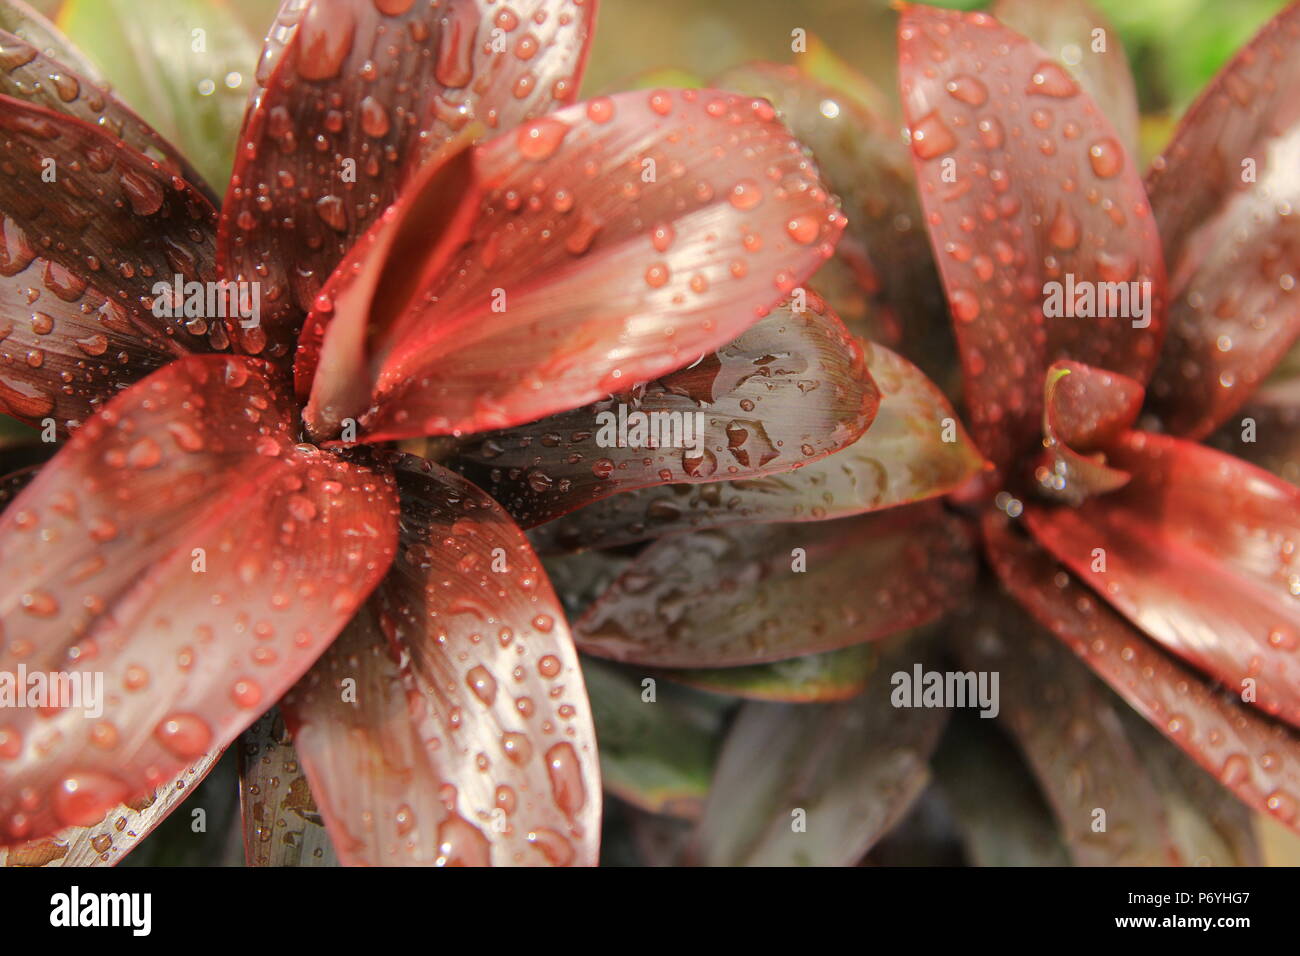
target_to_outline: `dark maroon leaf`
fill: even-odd
[[[392,459],[403,509],[398,554],[391,571],[330,650],[281,705],[320,810],[342,862],[355,865],[592,865],[597,860],[601,799],[594,730],[582,676],[561,608],[523,535],[491,498],[454,474],[411,455]]]
[[[1041,428],[1043,374],[1053,360],[1068,358],[1146,382],[1156,360],[1163,327],[1165,276],[1158,235],[1139,177],[1111,125],[1069,74],[1036,46],[983,13],[966,14],[922,6],[906,6],[899,27],[902,94],[922,201],[955,324],[973,435],[983,451],[1001,468],[1035,448]]]
[[[882,346],[864,343],[868,370],[882,397],[875,418],[867,432],[848,448],[787,474],[742,481],[650,488],[612,496],[533,530],[530,535],[540,549],[613,546],[681,531],[765,521],[770,522],[825,520],[889,508],[947,494],[980,472],[984,465],[945,397],[917,368]]]
[[[221,267],[226,278],[262,281],[265,312],[260,328],[237,330],[239,348],[288,363],[303,319],[332,270],[426,160],[471,121],[501,132],[571,100],[576,94],[596,5],[595,0],[513,0],[508,6],[480,0],[452,0],[437,5],[409,0],[286,0],[257,69],[258,90],[249,109],[221,219]]]
[[[1169,431],[1191,438],[1203,438],[1241,406],[1300,334],[1300,297],[1293,291],[1300,244],[1293,207],[1300,199],[1295,170],[1300,158],[1295,145],[1300,134],[1300,99],[1293,94],[1300,81],[1300,6],[1292,4],[1276,16],[1217,76],[1182,121],[1169,147],[1154,163],[1146,181],[1170,270],[1169,338],[1150,386],[1151,405]]]
[[[853,865],[900,819],[929,783],[928,760],[949,715],[945,709],[892,707],[891,673],[910,670],[914,661],[933,661],[925,642],[892,642],[887,660],[865,691],[851,700],[829,704],[746,703],[728,732],[696,842],[696,856],[704,865]]]
[[[876,639],[926,623],[963,598],[974,568],[964,525],[935,506],[921,505],[834,522],[730,527],[675,536],[652,543],[575,625],[575,638],[584,653],[658,667],[736,667],[827,651]]]
[[[952,626],[962,632],[951,642],[965,670],[999,674],[1000,716],[1022,750],[1054,812],[1074,864],[1092,866],[1166,866],[1180,863],[1155,786],[1143,767],[1106,692],[1076,660],[1011,602],[993,598],[981,601],[977,619],[957,618]]]
[[[22,99],[56,112],[80,119],[118,137],[124,144],[158,162],[170,173],[179,176],[203,192],[204,196],[215,203],[216,197],[197,170],[186,161],[179,151],[113,94],[99,85],[74,64],[61,61],[56,54],[46,54],[14,34],[0,29],[0,94]]]
[[[1262,716],[1258,709],[1243,705],[1238,694],[1216,691],[1196,673],[1176,663],[1051,559],[1048,553],[1012,529],[1000,515],[989,515],[983,524],[987,553],[1004,587],[1043,625],[1069,646],[1132,707],[1252,809],[1271,814],[1300,833],[1300,739],[1291,728]]]
[[[1300,490],[1244,462],[1205,447],[1166,436],[1133,431],[1110,448],[1109,463],[1133,475],[1122,491],[1087,501],[1080,508],[1026,509],[1026,523],[1039,541],[1132,622],[1170,650],[1242,695],[1270,714],[1300,725],[1300,663],[1295,652],[1300,645],[1300,576],[1293,545],[1300,537]]]
[[[529,527],[618,492],[673,482],[688,483],[745,479],[799,469],[858,440],[874,418],[881,397],[865,366],[862,348],[818,298],[809,295],[805,312],[795,312],[788,302],[734,340],[689,367],[600,402],[505,431],[490,433],[458,448],[455,467],[498,499],[522,526]]]

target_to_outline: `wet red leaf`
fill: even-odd
[[[10,32],[0,29],[0,94],[22,99],[56,112],[80,119],[118,137],[124,144],[158,162],[170,173],[179,176],[202,192],[213,203],[218,199],[200,175],[170,143],[113,94],[84,73],[76,64],[62,62],[55,53],[47,54]]]
[[[526,528],[619,492],[673,482],[690,483],[745,479],[791,471],[815,462],[859,439],[874,418],[881,397],[866,368],[862,348],[818,298],[810,295],[804,312],[794,312],[789,302],[727,344],[689,367],[594,404],[504,431],[489,433],[457,449],[455,466],[496,498]]]
[[[361,422],[365,434],[375,440],[506,427],[597,400],[613,392],[680,368],[739,335],[794,289],[830,254],[845,220],[817,178],[816,169],[766,103],[711,91],[630,92],[577,105],[475,148],[475,173],[484,195],[466,198],[478,208],[469,242],[434,276],[420,260],[406,267],[427,276],[410,306],[394,317],[371,316],[381,331],[373,346],[374,408]]]
[[[659,667],[738,667],[826,651],[881,638],[928,622],[963,599],[975,568],[964,525],[930,504],[831,522],[747,525],[673,536],[652,543],[575,624],[575,638],[585,654]]]
[[[1300,576],[1295,567],[1295,542],[1300,539],[1300,490],[1246,463],[1202,446],[1165,436],[1133,432],[1111,447],[1110,464],[1133,475],[1121,492],[1090,500],[1078,508],[1026,509],[1026,522],[1037,539],[1127,618],[1163,645],[1239,694],[1248,688],[1247,677],[1257,684],[1258,707],[1293,724],[1300,724],[1300,665],[1295,652],[1300,643]]]
[[[379,865],[594,865],[599,837],[601,798],[593,725],[581,673],[563,612],[523,535],[494,501],[464,480],[431,463],[407,456],[393,461],[403,511],[398,554],[391,571],[326,656],[286,698],[282,706],[318,806],[343,863]]]
[[[267,311],[260,329],[241,330],[240,349],[288,363],[301,323],[330,273],[421,165],[464,126],[476,119],[490,130],[503,131],[571,100],[577,91],[596,5],[595,0],[515,0],[508,6],[477,0],[455,0],[437,5],[409,0],[287,0],[256,71],[258,91],[249,110],[221,220],[221,266],[226,278],[262,281]]]
[[[1054,561],[1047,552],[1011,529],[1000,515],[989,515],[983,524],[987,553],[1004,587],[1043,625],[1069,646],[1132,707],[1253,809],[1271,814],[1300,833],[1300,741],[1294,731],[1261,715],[1257,709],[1243,705],[1236,694],[1215,691],[1203,678],[1166,655]]]
[[[973,435],[988,457],[1001,467],[1034,448],[1041,425],[1043,376],[1051,361],[1068,358],[1146,381],[1155,363],[1163,326],[1165,276],[1159,241],[1140,178],[1110,124],[1072,77],[1039,48],[984,14],[965,14],[928,7],[907,6],[899,29],[902,94],[922,201],[955,324]],[[1090,290],[1098,317],[1079,317],[1080,290]]]
[[[1140,118],[1135,83],[1120,35],[1094,6],[1086,0],[997,0],[988,11],[1007,26],[1030,39],[1070,71],[1114,127],[1127,153],[1136,159]]]
[[[1169,431],[1192,438],[1203,438],[1241,406],[1300,334],[1300,296],[1293,290],[1300,243],[1293,207],[1300,199],[1295,170],[1300,160],[1300,99],[1293,94],[1300,81],[1300,7],[1291,4],[1262,30],[1217,76],[1182,120],[1169,147],[1154,163],[1146,181],[1169,265],[1170,299],[1167,343],[1149,389],[1153,408]]]
[[[8,639],[0,653],[0,670],[103,676],[103,714],[88,720],[82,708],[5,710],[0,736],[0,840],[12,842],[35,838],[70,825],[90,825],[118,803],[147,793],[205,752],[224,747],[311,665],[347,621],[389,564],[396,532],[395,500],[386,478],[296,442],[290,389],[269,377],[264,363],[216,356],[182,358],[123,393],[73,435],[61,452],[0,516],[0,625]]]
[[[984,464],[945,397],[916,367],[882,346],[863,342],[868,369],[881,395],[876,417],[864,435],[846,449],[786,474],[746,480],[651,488],[614,495],[532,530],[531,537],[542,550],[584,547],[608,547],[677,532],[753,522],[827,520],[911,503],[947,494],[981,471]]]
[[[171,290],[177,273],[187,282],[212,279],[215,212],[203,194],[101,128],[0,94],[0,145],[5,157],[0,182],[0,342],[0,410],[33,424],[52,417],[62,432],[87,418],[115,393],[180,353],[225,347],[225,326],[199,318],[168,317],[154,290],[160,280]]]

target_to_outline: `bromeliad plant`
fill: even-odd
[[[633,826],[652,858],[723,863],[856,863],[920,795],[946,713],[890,708],[890,676],[941,659],[923,637],[863,645],[946,617],[947,652],[967,669],[1002,675],[1000,717],[1020,746],[1057,821],[1047,839],[969,799],[969,791],[1010,794],[1025,820],[1035,819],[1014,777],[943,750],[935,761],[969,854],[983,860],[1155,863],[1258,860],[1248,816],[1217,799],[1216,786],[1294,830],[1300,827],[1300,569],[1300,495],[1293,483],[1199,442],[1224,427],[1213,443],[1294,469],[1294,391],[1271,385],[1260,412],[1245,406],[1300,333],[1294,151],[1300,6],[1291,5],[1227,66],[1191,110],[1144,181],[1133,162],[1137,110],[1122,51],[1087,5],[1008,2],[994,11],[1042,40],[1039,46],[992,15],[903,6],[899,28],[901,96],[919,204],[913,208],[883,120],[840,67],[757,65],[723,75],[715,84],[767,95],[815,154],[850,215],[839,264],[866,277],[877,314],[865,318],[871,335],[896,335],[906,353],[942,374],[942,356],[909,333],[929,270],[938,267],[952,320],[974,450],[940,392],[898,356],[869,344],[867,364],[883,396],[873,425],[853,446],[787,476],[647,489],[607,497],[536,529],[543,548],[616,547],[655,537],[614,579],[594,561],[569,558],[555,572],[571,584],[579,649],[714,691],[764,701],[844,703],[747,703],[731,724],[715,766],[707,756],[719,719],[691,698],[671,705],[660,737],[600,713],[636,696],[625,675],[589,666],[599,724],[624,725],[617,740],[601,739],[608,788],[641,808],[702,819],[680,855],[664,854],[663,833],[643,821]],[[595,497],[576,482],[563,492],[531,475],[568,475],[539,444],[564,421],[496,433],[468,451],[468,471],[528,525]],[[1061,642],[1202,770],[1149,734],[1061,648]],[[1001,750],[957,726],[961,748]],[[934,259],[915,255],[918,224],[927,230]],[[1042,47],[1065,52],[1073,73]]]
[[[102,715],[56,700],[0,711],[0,840],[30,861],[44,839],[115,862],[235,737],[278,700],[340,860],[376,864],[592,864],[599,840],[601,793],[589,704],[563,612],[521,531],[485,493],[436,463],[396,451],[393,441],[518,425],[692,364],[754,323],[829,256],[844,222],[811,161],[764,101],[715,91],[638,91],[573,105],[592,28],[596,0],[287,0],[268,37],[221,211],[191,165],[121,102],[57,57],[65,41],[18,3],[4,3],[5,22],[33,39],[0,32],[0,195],[4,310],[0,399],[11,416],[71,435],[0,517],[0,672],[104,676]],[[833,318],[768,328],[765,341],[819,391],[749,475],[821,457],[860,436],[877,398],[858,350]],[[190,304],[190,291],[236,289],[261,312],[222,319]],[[135,818],[156,791],[159,809]]]
[[[112,863],[277,699],[293,744],[262,720],[243,740],[250,861],[308,860],[318,809],[340,860],[351,863],[594,863],[604,782],[644,861],[841,863],[890,858],[885,836],[906,816],[933,818],[932,769],[970,860],[998,862],[1254,861],[1258,854],[1241,804],[1298,827],[1296,487],[1201,440],[1293,470],[1290,391],[1261,384],[1296,338],[1293,152],[1300,5],[1283,12],[1213,82],[1143,182],[1136,171],[1133,85],[1115,39],[1085,4],[1001,0],[993,16],[905,6],[899,28],[904,145],[878,93],[814,41],[794,67],[736,67],[700,89],[627,92],[574,105],[595,3],[395,0],[288,0],[268,40],[220,216],[194,170],[122,104],[79,75],[58,34],[28,17],[30,44],[0,36],[4,309],[2,393],[11,414],[72,435],[0,517],[0,671],[104,672],[109,701],[99,720],[68,709],[0,711],[0,837],[26,859],[49,859],[49,838]],[[933,671],[947,661],[1002,677],[996,712],[1038,780],[1027,789],[999,736],[896,692],[894,674]],[[159,320],[155,281],[175,275],[260,289],[260,321]],[[683,448],[611,447],[597,423],[632,413],[703,417],[703,440]],[[1076,656],[1177,748],[1131,716]],[[695,822],[681,831],[624,803]]]

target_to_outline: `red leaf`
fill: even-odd
[[[222,753],[218,751],[200,757],[147,795],[109,809],[106,816],[90,825],[64,828],[51,835],[7,848],[0,846],[0,867],[27,866],[89,867],[116,866],[146,838],[174,810],[190,796],[216,764]]]
[[[1088,496],[1114,491],[1128,482],[1129,474],[1106,464],[1104,449],[1135,421],[1140,411],[1144,392],[1141,385],[1129,378],[1073,362],[1057,361],[1047,371],[1045,394],[1044,441],[1045,450],[1035,474],[1040,489],[1048,496],[1076,505]]]
[[[1161,335],[1165,278],[1158,237],[1140,180],[1108,121],[1064,69],[1033,44],[984,15],[908,5],[900,23],[901,84],[922,200],[955,322],[973,434],[981,448],[1000,467],[1034,449],[1040,428],[1043,375],[1052,360],[1069,358],[1146,381],[1155,362]],[[1095,312],[1099,296],[1109,317],[1080,318],[1074,308],[1078,289],[1091,290]],[[1145,314],[1138,307],[1148,291]]]
[[[186,161],[179,151],[120,100],[73,63],[60,62],[57,52],[43,53],[13,33],[0,30],[0,94],[20,98],[55,112],[80,119],[118,137],[128,147],[161,163],[168,173],[179,176],[202,192],[209,201],[216,202],[216,197],[197,170]]]
[[[685,369],[591,405],[508,430],[489,434],[457,449],[456,468],[495,497],[526,528],[618,492],[672,482],[699,483],[788,472],[810,464],[858,440],[874,417],[881,397],[866,369],[862,348],[816,296],[805,313],[794,312],[788,302],[733,341]],[[646,447],[667,438],[661,447]]]
[[[956,618],[952,629],[960,632],[951,643],[963,669],[1000,675],[1000,719],[1023,752],[1055,814],[1063,838],[1076,866],[1166,866],[1180,863],[1156,789],[1127,736],[1110,696],[1064,648],[1040,631],[1013,602],[992,598],[981,601],[978,618]],[[1095,808],[1104,808],[1106,827],[1101,831],[1095,830]]]
[[[1240,409],[1240,418],[1226,423],[1206,442],[1214,447],[1267,470],[1292,484],[1300,484],[1300,383],[1294,381],[1266,386],[1254,394],[1249,402]]]
[[[1136,158],[1138,154],[1140,117],[1134,80],[1120,35],[1094,6],[1086,0],[996,0],[989,12],[1007,26],[1028,38],[1048,52],[1051,57],[1066,66],[1112,124],[1128,155]],[[1097,49],[1099,39],[1103,48]]]
[[[343,863],[379,865],[594,865],[598,851],[601,801],[594,732],[581,673],[562,610],[524,537],[497,504],[463,479],[428,462],[407,455],[394,461],[403,514],[398,554],[392,570],[332,649],[284,701],[283,709],[323,817]]]
[[[868,370],[882,395],[876,416],[866,433],[848,448],[787,474],[740,481],[650,488],[614,495],[533,530],[531,536],[540,549],[608,547],[681,531],[755,522],[809,521],[838,518],[924,500],[948,493],[981,471],[985,463],[966,435],[946,398],[915,366],[879,345],[864,343]]]
[[[1170,269],[1169,339],[1150,387],[1152,405],[1169,431],[1192,438],[1204,437],[1242,405],[1300,333],[1300,297],[1292,291],[1300,248],[1291,207],[1300,201],[1295,172],[1300,159],[1300,100],[1293,94],[1300,81],[1300,6],[1292,4],[1274,18],[1218,75],[1181,122],[1168,149],[1153,164],[1147,184]]]
[[[1133,432],[1111,449],[1111,464],[1134,475],[1122,492],[1085,502],[1079,509],[1026,509],[1026,523],[1039,541],[1141,629],[1192,664],[1241,694],[1247,677],[1258,684],[1258,706],[1293,724],[1300,724],[1300,665],[1295,652],[1300,643],[1300,576],[1293,564],[1292,542],[1300,539],[1300,490],[1252,466],[1202,446],[1165,436]]]
[[[989,515],[983,524],[987,553],[1004,587],[1042,624],[1068,645],[1131,706],[1253,809],[1274,815],[1300,833],[1300,738],[1291,730],[1264,717],[1233,694],[1213,692],[1203,679],[1156,649],[1142,635],[1074,579],[1034,543],[1014,533],[999,515]]]
[[[5,157],[0,189],[0,340],[0,410],[33,424],[52,416],[63,431],[85,420],[121,388],[142,377],[177,354],[225,347],[225,328],[218,323],[155,314],[156,284],[163,281],[170,290],[178,273],[186,282],[212,279],[214,210],[200,192],[99,128],[22,101],[0,96],[0,149]],[[52,168],[55,181],[43,178]]]
[[[652,543],[575,624],[575,637],[584,653],[658,667],[736,667],[816,653],[873,640],[929,622],[961,600],[975,570],[964,525],[934,506],[923,505],[838,521],[806,524],[741,526],[674,536]]]
[[[9,639],[0,654],[0,671],[103,676],[102,718],[87,719],[81,708],[5,710],[3,721],[8,746],[0,749],[0,841],[33,839],[65,826],[93,824],[119,802],[147,793],[202,753],[225,746],[304,672],[339,631],[388,566],[395,535],[395,502],[385,478],[296,442],[288,387],[271,380],[262,362],[196,355],[179,360],[128,390],[79,430],[0,518],[0,626]]]
[[[580,79],[596,5],[595,0],[513,0],[508,7],[482,0],[455,0],[437,5],[409,0],[287,0],[257,70],[258,91],[247,115],[231,184],[221,216],[220,262],[225,277],[263,281],[266,306],[261,328],[240,331],[239,346],[244,351],[289,361],[301,322],[332,270],[426,160],[472,120],[501,132],[573,99]]]
[[[918,197],[912,164],[898,134],[899,120],[867,109],[853,93],[870,83],[841,64],[826,62],[839,86],[828,85],[807,72],[814,57],[829,55],[809,36],[809,52],[796,57],[798,66],[757,63],[730,69],[715,79],[714,87],[769,99],[796,137],[813,151],[825,183],[843,202],[848,223],[834,259],[817,272],[812,281],[852,329],[916,362],[931,379],[946,386],[957,369],[955,344]],[[828,275],[836,268],[854,278],[849,296],[832,297],[832,290],[843,284]]]
[[[777,121],[769,104],[711,91],[631,92],[580,104],[475,148],[475,174],[483,192],[466,197],[476,213],[470,241],[434,274],[429,260],[405,263],[404,271],[425,276],[409,309],[373,317],[374,409],[361,423],[373,440],[502,428],[595,401],[621,388],[677,370],[736,337],[800,283],[830,254],[844,221],[797,143]]]

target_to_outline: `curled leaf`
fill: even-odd
[[[266,305],[261,327],[236,332],[241,350],[288,362],[303,320],[332,271],[426,161],[473,120],[501,133],[573,99],[577,89],[596,4],[574,0],[513,0],[508,7],[481,0],[454,0],[436,5],[408,0],[288,0],[256,69],[257,92],[247,114],[221,221],[221,267],[226,278],[262,281]]]
[[[1047,372],[1045,389],[1044,442],[1045,451],[1035,474],[1039,487],[1048,496],[1076,505],[1086,497],[1117,490],[1130,480],[1127,473],[1107,465],[1103,449],[1136,420],[1141,408],[1143,389],[1138,383],[1124,376],[1072,362],[1058,361]]]

